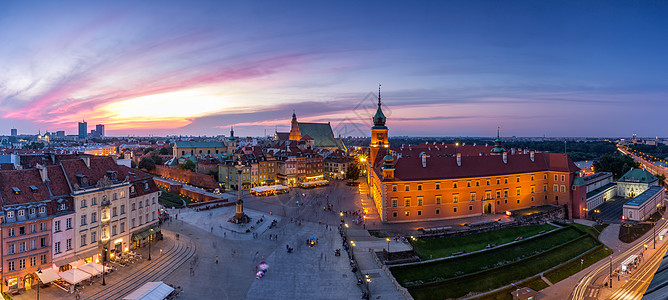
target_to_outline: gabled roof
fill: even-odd
[[[117,180],[122,181],[129,173],[114,162],[113,158],[109,157],[97,156],[99,157],[90,157],[90,169],[82,159],[62,160],[61,164],[70,183],[72,185],[76,184],[80,186],[82,185],[77,177],[86,176],[88,181],[88,186],[95,186],[99,180],[108,175],[107,172],[109,170],[117,172]]]
[[[651,183],[658,180],[654,175],[644,169],[631,168],[628,172],[623,175],[617,182],[624,182],[645,183]]]
[[[24,170],[18,170],[0,171],[0,197],[1,195],[3,205],[9,205],[27,203],[39,201],[50,200],[50,195],[47,187],[42,180],[38,169],[26,169]],[[31,189],[31,185],[37,188],[35,193]]]
[[[331,127],[329,123],[305,123],[299,122],[298,124],[300,132],[302,136],[307,136],[311,137],[314,141],[314,147],[338,147],[337,143]]]

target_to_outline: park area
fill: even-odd
[[[550,270],[546,275],[558,281],[575,273],[580,269],[580,258],[585,259],[587,266],[607,256],[608,252],[597,239],[598,233],[593,227],[581,226],[567,225],[560,228],[550,225],[538,225],[509,228],[470,235],[418,241],[414,242],[416,253],[423,259],[431,257],[440,258],[424,262],[391,267],[391,271],[399,283],[408,289],[414,299],[433,299],[456,298],[485,292],[502,287],[521,280],[526,280],[520,284],[537,290],[544,289],[547,285],[537,274]],[[503,290],[493,295],[489,295],[480,299],[504,299],[509,296],[508,291]],[[487,244],[496,244],[496,247],[487,248]],[[520,235],[522,239],[516,240]],[[455,256],[449,255],[463,253]]]
[[[182,208],[186,205],[184,205],[184,200],[187,204],[189,201],[183,198],[177,194],[170,192],[164,189],[160,189],[162,190],[161,194],[158,199],[160,204],[168,208]]]

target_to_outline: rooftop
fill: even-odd
[[[634,198],[626,202],[624,205],[636,206],[640,206],[641,205],[649,199],[651,198],[662,191],[663,191],[663,187],[657,186],[652,186],[647,190]]]

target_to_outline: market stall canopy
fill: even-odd
[[[123,300],[162,300],[166,298],[174,289],[161,281],[159,282],[149,282],[145,284],[130,294],[124,297]]]
[[[61,278],[56,271],[50,268],[46,268],[48,269],[41,270],[37,272],[36,273],[40,279],[41,283],[48,283],[57,280]]]
[[[71,284],[75,284],[90,278],[92,275],[84,271],[83,271],[76,268],[60,273],[59,275],[60,277]]]
[[[95,276],[101,274],[101,271],[99,271],[95,268],[89,264],[85,264],[80,266],[76,269],[78,269],[90,274],[90,275]]]

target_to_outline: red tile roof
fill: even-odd
[[[2,205],[9,205],[33,202],[38,201],[42,201],[51,199],[47,186],[43,183],[38,170],[36,169],[27,169],[25,170],[18,170],[0,171],[0,196],[2,200]],[[32,185],[37,187],[37,191],[33,192],[30,187]],[[15,193],[13,188],[17,188],[19,190],[18,194]]]
[[[60,165],[56,165],[52,166],[47,166],[47,174],[49,181],[47,182],[49,189],[50,187],[51,193],[55,196],[60,196],[67,195],[71,192],[64,173]]]

